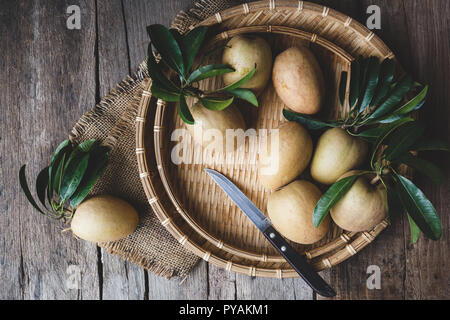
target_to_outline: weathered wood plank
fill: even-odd
[[[165,24],[168,28],[172,21],[180,10],[186,11],[193,6],[193,0],[154,1],[136,0],[123,0],[125,16],[127,23],[127,29],[130,51],[131,70],[135,70],[140,63],[145,59],[147,52],[147,48],[149,40],[146,30],[146,26],[156,23]]]
[[[404,8],[407,23],[409,27],[408,39],[412,49],[409,53],[411,59],[407,69],[412,72],[417,80],[430,85],[430,89],[427,102],[421,110],[421,117],[428,126],[428,130],[433,137],[447,140],[450,135],[449,125],[450,119],[450,113],[448,103],[450,99],[450,82],[447,73],[450,68],[449,58],[450,54],[450,34],[448,17],[450,16],[450,2],[443,0],[431,0],[421,1],[415,0],[413,1],[404,1]],[[417,177],[416,184],[421,187],[440,215],[443,231],[443,235],[440,241],[433,241],[426,239],[422,236],[414,247],[409,244],[409,226],[405,225],[406,268],[405,285],[405,299],[447,299],[450,295],[449,255],[450,251],[450,238],[448,232],[450,228],[449,212],[450,206],[450,173],[448,169],[449,156],[438,152],[420,155],[444,168],[445,180],[441,186],[437,186],[421,176]]]
[[[303,280],[298,278],[292,279],[285,279],[255,278],[240,274],[236,274],[236,299],[239,300],[313,300],[313,294],[312,290]]]
[[[98,75],[100,97],[107,95],[111,89],[115,87],[130,71],[128,63],[129,59],[126,29],[126,23],[121,0],[113,0],[108,2],[98,1],[96,10],[97,16]]]
[[[124,17],[122,0],[107,1],[109,2],[98,1],[96,10],[97,16],[98,80],[98,96],[103,97],[123,79],[128,74],[132,72],[129,67],[128,45],[126,35],[126,22]],[[100,248],[102,257],[102,298],[106,300],[112,299],[117,300],[128,299],[137,300],[141,300],[145,298],[145,293],[146,271],[131,263],[111,254]]]
[[[96,245],[75,240],[69,233],[60,233],[65,226],[51,221],[34,210],[17,188],[17,173],[21,163],[28,163],[28,176],[31,184],[38,171],[49,163],[51,152],[67,135],[67,131],[82,114],[95,103],[95,61],[94,57],[95,33],[94,1],[10,1],[2,4],[2,40],[7,45],[6,50],[1,50],[3,88],[7,93],[6,97],[2,94],[2,150],[2,175],[8,182],[4,212],[1,216],[1,242],[3,246],[1,271],[2,287],[0,296],[17,299],[97,299],[99,294]],[[66,8],[73,4],[81,6],[82,30],[68,30],[66,26]],[[77,290],[71,290],[66,285],[70,275],[76,275],[79,270],[81,279]]]
[[[170,280],[166,280],[165,278],[156,276],[150,273],[149,274],[149,291],[148,296],[150,300],[206,300],[208,296],[207,265],[205,261],[201,261],[187,277],[186,279],[174,278]]]
[[[0,95],[0,103],[2,110],[0,114],[0,178],[2,182],[0,186],[0,202],[1,206],[0,223],[0,281],[2,285],[0,292],[0,299],[23,299],[24,295],[22,288],[24,283],[21,233],[21,217],[19,209],[26,207],[26,200],[20,193],[17,178],[17,172],[19,168],[18,157],[21,141],[19,133],[20,123],[20,113],[17,108],[21,103],[21,98],[17,91],[22,77],[19,73],[23,69],[21,59],[15,54],[19,49],[26,50],[25,44],[18,41],[8,34],[14,34],[18,37],[26,32],[21,32],[20,17],[16,17],[15,13],[20,6],[25,15],[31,15],[32,7],[28,5],[20,5],[16,3],[11,2],[3,6],[0,15],[0,36],[3,40],[0,45],[0,60],[1,66],[0,79],[4,93]]]
[[[209,263],[208,268],[208,283],[209,287],[208,294],[208,300],[232,300],[236,299],[236,275],[234,272],[230,272],[213,265]]]

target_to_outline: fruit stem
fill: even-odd
[[[377,183],[377,182],[381,180],[381,176],[384,175],[391,173],[389,172],[391,171],[387,168],[385,168],[381,170],[380,173],[377,173],[376,177],[371,180],[370,184],[373,185]]]
[[[375,185],[377,182],[381,180],[381,177],[378,175],[370,181],[371,186],[372,185]]]

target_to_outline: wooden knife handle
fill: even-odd
[[[286,260],[306,282],[309,285],[319,294],[326,297],[332,297],[336,295],[335,291],[325,282],[307,261],[305,257],[297,252],[292,247],[279,233],[273,226],[269,226],[263,233],[265,236],[271,243],[281,254]]]

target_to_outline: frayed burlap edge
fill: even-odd
[[[133,125],[136,118],[137,113],[140,103],[143,88],[143,84],[148,77],[146,63],[142,62],[138,69],[136,73],[138,75],[138,81],[135,81],[134,84],[139,86],[136,93],[133,98],[128,107],[124,112],[119,120],[108,136],[102,144],[109,147],[112,149],[121,135]]]
[[[77,122],[72,129],[68,138],[72,141],[83,134],[88,126],[93,122],[99,119],[104,113],[108,111],[111,104],[113,104],[116,99],[120,97],[120,95],[128,92],[131,87],[138,85],[142,82],[144,74],[142,70],[142,63],[138,70],[135,74],[135,78],[130,77],[129,75],[123,80],[113,89],[108,93],[108,95],[102,98],[101,102],[96,105],[90,110],[84,114]],[[135,97],[135,99],[139,99],[139,97]]]
[[[166,263],[162,263],[145,257],[141,255],[136,251],[129,247],[129,246],[119,242],[112,242],[108,243],[99,243],[98,245],[109,253],[118,256],[147,270],[155,274],[155,275],[164,277],[168,279],[172,278],[175,274],[175,270],[167,265]],[[188,275],[181,274],[178,276],[182,277]]]
[[[243,1],[233,0],[201,0],[194,3],[193,7],[188,12],[180,11],[172,22],[171,27],[176,29],[183,33],[187,32],[190,29],[203,20],[216,13],[231,7],[239,4]]]

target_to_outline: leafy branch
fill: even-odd
[[[22,166],[19,172],[19,179],[21,187],[28,200],[36,210],[52,219],[65,221],[72,218],[75,208],[84,200],[91,190],[97,180],[103,173],[106,169],[109,158],[109,148],[100,145],[96,140],[87,140],[74,147],[69,140],[65,140],[57,148],[52,158],[50,165],[42,170],[38,175],[36,179],[36,191],[40,204],[38,204],[32,195],[26,179],[26,165]]]
[[[214,64],[201,66],[193,70],[194,61],[204,41],[208,27],[198,27],[183,35],[173,29],[169,30],[165,26],[158,24],[147,26],[147,31],[150,38],[150,43],[148,47],[147,66],[152,82],[151,92],[155,97],[168,102],[178,102],[178,113],[182,120],[189,124],[193,124],[194,120],[186,102],[186,97],[194,97],[201,101],[203,106],[211,110],[222,110],[228,107],[236,98],[244,100],[258,107],[257,98],[251,90],[241,88],[246,82],[252,78],[256,70],[256,66],[235,83],[214,91],[204,91],[199,89],[198,82],[205,79],[218,76],[236,71],[230,66],[225,64]],[[162,59],[157,64],[153,51],[153,46],[159,54]],[[205,58],[222,47],[220,47],[204,54],[201,60],[201,64]],[[171,78],[166,75],[167,68],[177,75]]]
[[[287,120],[300,122],[308,128],[314,130],[318,130],[330,127],[340,127],[346,129],[350,135],[359,135],[361,128],[376,125],[391,123],[408,117],[410,113],[419,109],[423,106],[428,92],[428,86],[423,86],[413,81],[410,75],[406,74],[396,79],[396,66],[394,60],[386,59],[380,63],[377,57],[364,58],[360,57],[351,63],[350,78],[348,82],[348,72],[342,72],[339,88],[339,99],[341,106],[341,119],[336,121],[320,120],[287,110],[282,111]]]

